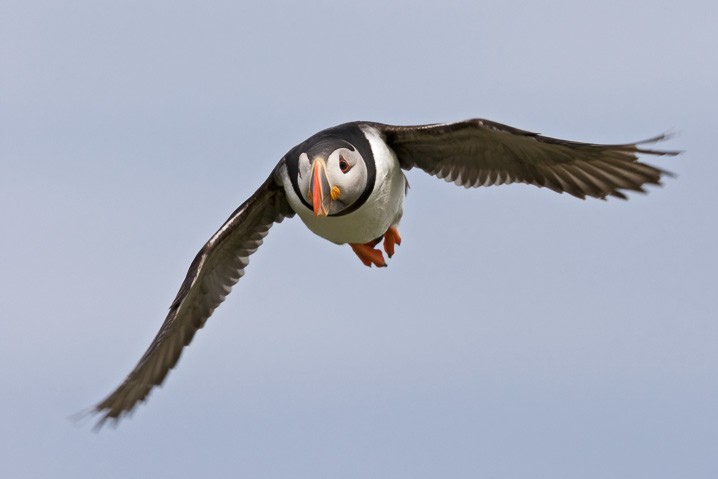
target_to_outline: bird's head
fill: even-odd
[[[351,207],[360,198],[367,188],[368,169],[366,164],[360,152],[345,140],[330,138],[318,142],[299,155],[298,174],[297,182],[299,189],[307,203],[313,210],[315,216],[326,216],[339,214]]]

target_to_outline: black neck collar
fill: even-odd
[[[376,162],[369,141],[357,122],[340,125],[321,131],[290,150],[285,156],[288,174],[293,188],[300,201],[312,212],[312,206],[301,192],[298,184],[299,168],[299,158],[301,154],[307,152],[320,143],[332,144],[332,142],[337,143],[336,149],[343,146],[359,152],[365,162],[367,170],[367,182],[364,190],[356,201],[340,212],[328,216],[343,216],[355,211],[365,203],[373,191],[376,180]]]

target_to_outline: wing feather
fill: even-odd
[[[273,173],[253,195],[237,209],[201,249],[192,262],[181,286],[158,333],[138,363],[118,388],[94,407],[94,411],[102,415],[96,427],[101,427],[108,419],[116,421],[129,412],[140,402],[144,401],[152,389],[162,383],[171,369],[177,364],[184,347],[190,343],[198,329],[202,328],[209,317],[243,275],[251,254],[257,250],[273,224],[294,214],[286,199],[284,191],[275,179]]]
[[[396,126],[374,123],[370,124],[381,131],[387,142],[396,153],[403,169],[419,168],[430,174],[465,187],[488,186],[515,183],[525,183],[548,188],[561,193],[565,192],[582,199],[588,196],[604,199],[608,196],[627,198],[621,190],[645,192],[644,184],[659,184],[662,176],[673,176],[669,172],[639,161],[638,155],[673,156],[680,152],[651,149],[642,146],[667,139],[667,135],[660,135],[641,142],[622,144],[592,144],[556,139],[487,120],[475,119],[456,123],[409,126]]]

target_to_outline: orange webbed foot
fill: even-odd
[[[384,240],[383,245],[385,251],[390,258],[395,254],[395,245],[401,245],[401,238],[397,229],[396,226],[391,226],[386,232],[384,236]]]
[[[362,262],[365,265],[370,267],[374,265],[378,267],[385,267],[387,266],[383,255],[381,251],[373,248],[376,243],[372,244],[371,242],[366,244],[357,244],[349,243],[352,249]]]

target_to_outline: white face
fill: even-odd
[[[310,159],[306,153],[302,153],[299,158],[299,169],[298,184],[300,190],[309,204],[315,207],[315,213],[320,210],[319,216],[337,214],[349,207],[361,196],[365,189],[368,175],[366,164],[359,152],[343,147],[332,151],[326,159],[319,156]],[[314,202],[321,202],[321,208],[316,206]]]

